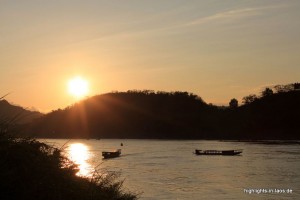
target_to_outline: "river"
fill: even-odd
[[[131,140],[127,139],[75,140],[43,139],[38,140],[60,148],[64,145],[66,155],[80,166],[79,176],[90,176],[96,167],[99,171],[111,171],[119,173],[122,179],[125,179],[124,185],[128,190],[139,193],[142,200],[155,199],[234,199],[300,199],[300,144],[294,144],[276,143],[268,142],[264,143],[242,142],[232,142],[197,140]],[[192,153],[196,148],[201,149],[243,149],[243,153],[239,156],[198,156]],[[118,149],[122,148],[122,155],[118,158],[103,160],[101,155],[102,151]],[[123,142],[123,146],[119,145]]]

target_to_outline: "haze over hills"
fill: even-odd
[[[12,120],[17,124],[22,124],[29,123],[34,119],[41,117],[43,114],[37,111],[30,111],[26,109],[23,108],[23,107],[10,104],[8,101],[4,100],[0,100],[0,119],[3,120],[11,121]]]
[[[238,106],[238,102],[234,99],[231,100],[229,107],[220,107],[205,103],[201,98],[196,95],[186,92],[156,92],[147,90],[109,93],[95,96],[84,100],[62,110],[59,109],[43,116],[26,127],[26,133],[38,137],[63,138],[146,138],[169,139],[300,139],[300,129],[298,121],[298,117],[300,113],[300,98],[299,83],[286,85],[277,86],[272,89],[266,88],[260,96],[252,95],[243,98],[243,106]]]

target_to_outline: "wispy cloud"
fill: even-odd
[[[239,19],[250,16],[259,15],[258,8],[245,8],[243,9],[233,10],[217,13],[213,15],[200,18],[192,21],[186,24],[188,26],[190,26],[202,24],[214,21],[229,20],[227,19],[232,20]]]
[[[282,8],[283,6],[287,6],[285,5],[278,5],[274,6],[255,7],[249,8],[243,8],[226,11],[220,12],[212,15],[199,18],[187,23],[186,22],[186,26],[192,26],[207,23],[215,21],[219,21],[230,20],[230,21],[243,19],[244,18],[252,16],[257,16],[263,14],[264,11],[268,9]]]
[[[85,43],[91,43],[100,41],[107,40],[114,38],[124,38],[154,35],[170,34],[169,33],[173,34],[181,30],[186,30],[185,28],[202,24],[216,22],[230,22],[239,20],[247,18],[247,17],[263,15],[266,11],[278,8],[286,7],[288,5],[282,4],[278,5],[266,6],[258,7],[254,7],[234,9],[220,12],[189,21],[173,23],[151,23],[156,22],[164,17],[170,16],[174,16],[180,13],[178,10],[173,10],[166,13],[158,13],[157,15],[149,17],[145,19],[140,19],[134,22],[129,22],[130,26],[123,28],[117,28],[116,30],[109,32],[105,34],[97,34],[93,37],[88,38],[84,40],[76,42],[75,45]],[[149,23],[152,25],[146,26],[141,26],[145,23]],[[186,10],[182,11],[182,12],[186,12]]]

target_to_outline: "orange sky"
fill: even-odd
[[[258,93],[263,87],[275,84],[285,84],[299,81],[300,75],[300,11],[300,1],[267,0],[235,1],[211,0],[213,1],[199,0],[195,1],[171,0],[160,1],[134,0],[119,1],[89,0],[84,1],[76,0],[46,1],[47,0],[7,1],[0,1],[0,94],[12,93],[6,99],[16,104],[46,112],[67,106],[77,101],[68,92],[67,83],[73,77],[78,75],[88,80],[90,87],[90,96],[116,90],[125,91],[132,89],[147,89],[169,91],[189,91],[201,96],[207,103],[227,104],[231,98],[239,99],[251,93]]]

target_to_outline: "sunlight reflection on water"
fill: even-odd
[[[77,174],[77,175],[82,176],[87,176],[91,175],[92,171],[92,168],[88,161],[90,158],[91,157],[89,151],[90,153],[88,146],[81,143],[75,143],[68,146],[67,151],[69,155],[68,157],[74,162],[78,165],[79,171]]]

